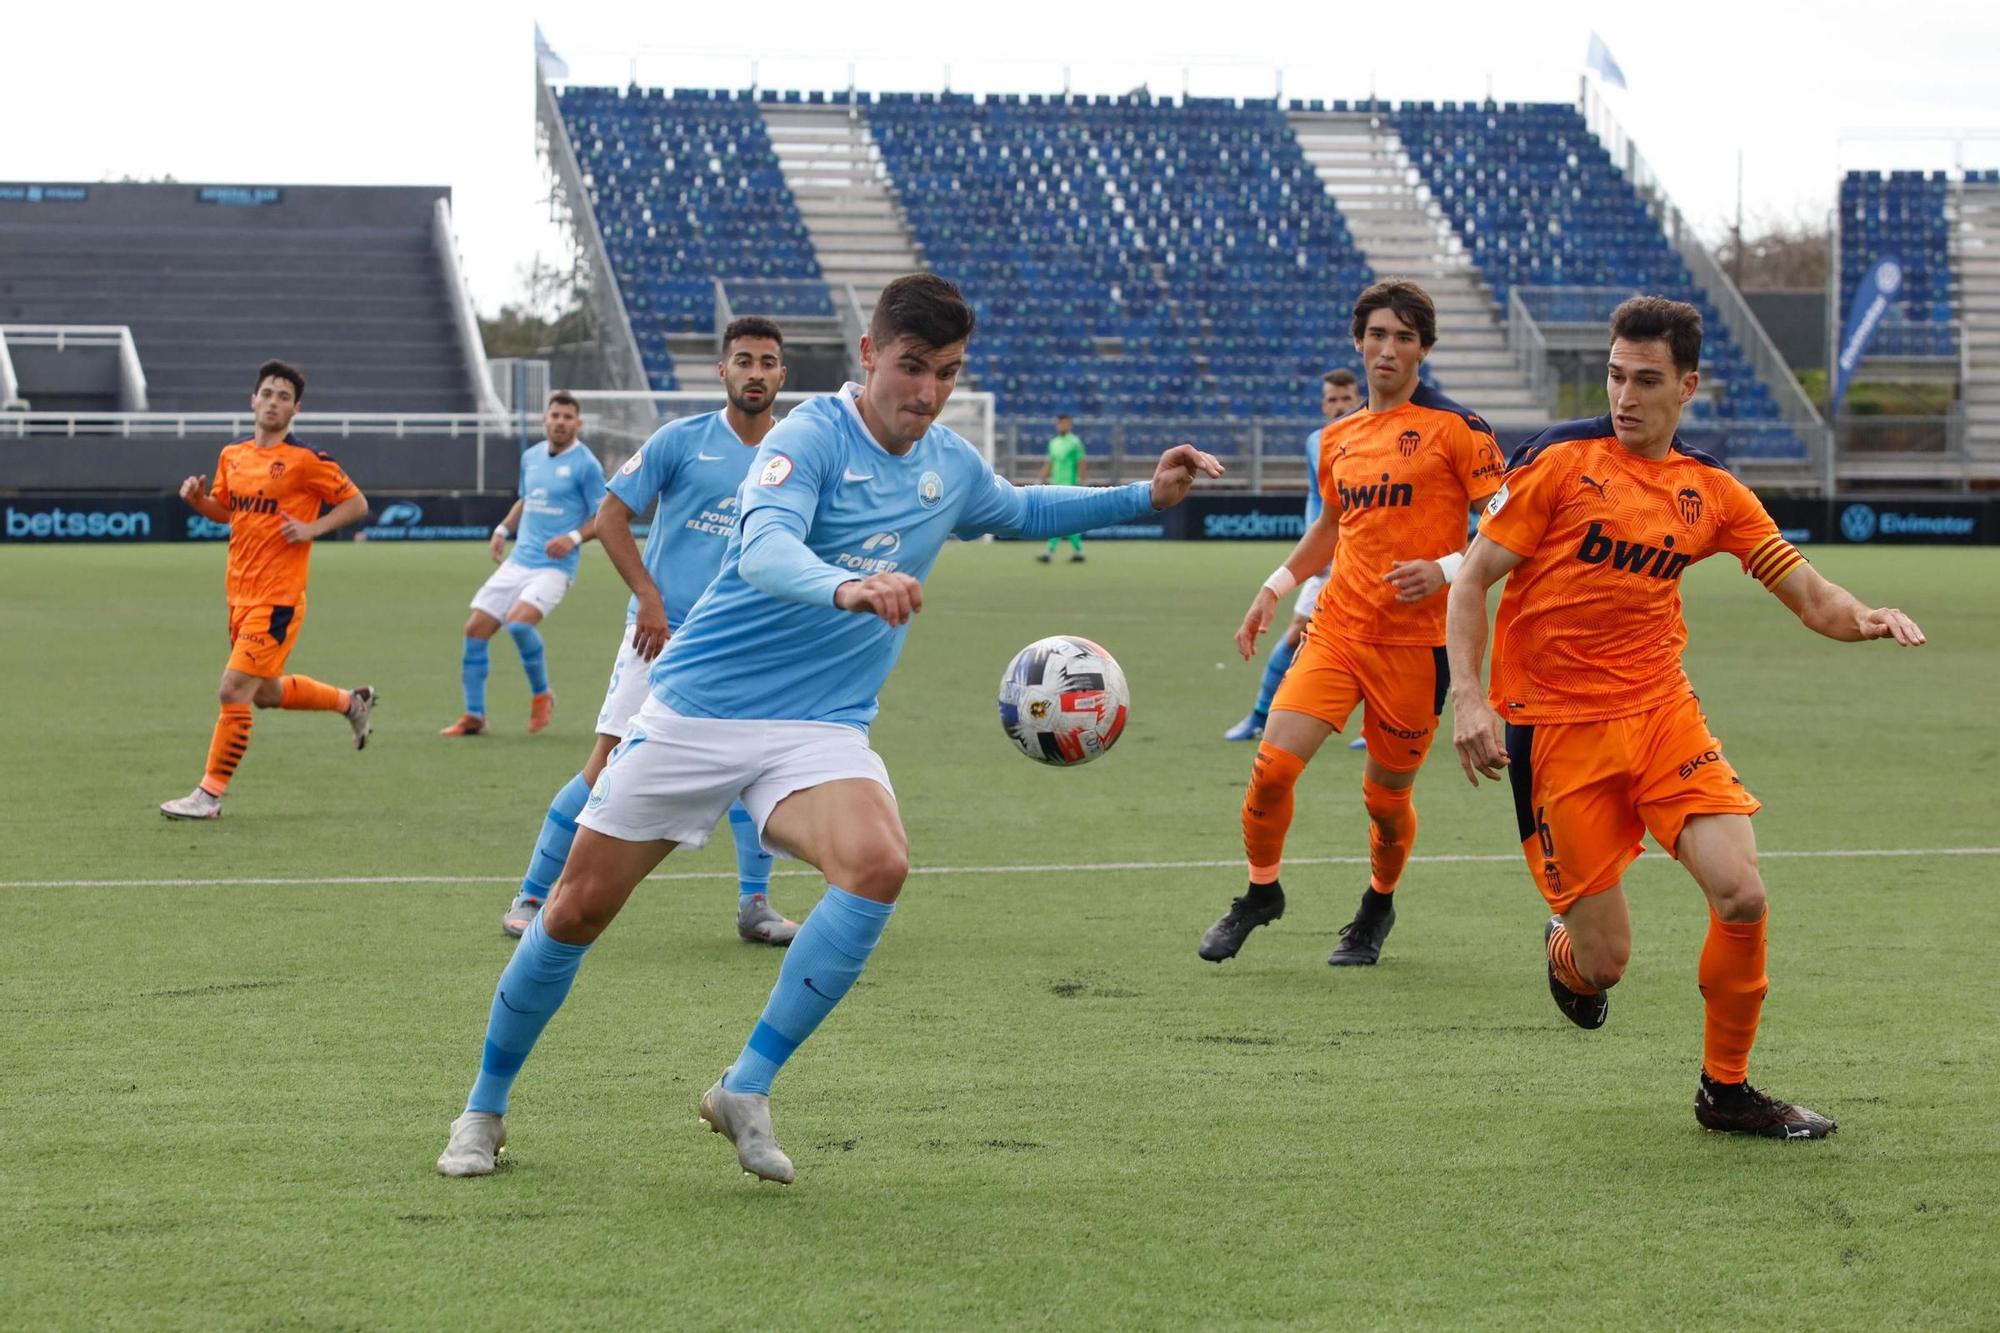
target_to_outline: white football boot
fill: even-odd
[[[741,1167],[746,1173],[782,1184],[791,1184],[795,1174],[792,1162],[775,1142],[767,1094],[729,1093],[719,1079],[701,1096],[700,1116],[714,1132],[724,1135],[735,1145]]]
[[[350,691],[350,704],[345,714],[353,731],[354,747],[358,750],[365,748],[372,729],[370,719],[372,711],[379,698],[376,690],[371,685],[359,685]]]
[[[496,1158],[507,1142],[502,1115],[467,1110],[451,1123],[449,1144],[437,1161],[436,1168],[440,1174],[450,1177],[465,1177],[491,1174],[495,1168]]]
[[[221,798],[210,793],[198,786],[188,796],[162,803],[159,808],[162,815],[170,819],[185,820],[215,819],[220,817],[222,806]]]

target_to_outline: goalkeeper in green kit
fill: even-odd
[[[1048,456],[1040,475],[1040,483],[1070,486],[1086,484],[1087,467],[1083,442],[1073,431],[1072,417],[1064,413],[1056,419],[1057,434],[1049,440],[1047,447]],[[1040,563],[1050,563],[1061,541],[1066,540],[1074,547],[1070,563],[1081,563],[1084,559],[1080,534],[1072,534],[1065,538],[1050,538],[1046,551],[1036,557]]]

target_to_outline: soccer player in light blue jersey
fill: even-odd
[[[700,846],[731,802],[742,800],[766,843],[819,869],[828,886],[790,947],[769,1000],[740,1055],[701,1099],[700,1116],[732,1141],[743,1170],[789,1184],[794,1168],[773,1137],[768,1094],[775,1074],[852,987],[883,932],[908,872],[907,840],[885,766],[867,742],[878,693],[924,600],[922,582],[947,537],[993,534],[1040,539],[1127,521],[1180,502],[1198,475],[1221,476],[1221,464],[1187,443],[1165,451],[1151,481],[1113,488],[1017,487],[998,477],[966,440],[936,423],[962,368],[974,317],[954,284],[928,273],[900,277],[884,289],[859,349],[866,382],[805,402],[766,436],[742,493],[742,518],[718,573],[652,668],[649,695],[591,791],[560,883],[527,931],[496,987],[477,1080],[436,1168],[448,1176],[488,1174],[505,1139],[503,1116],[515,1075],[568,990],[585,954],[643,878],[678,845]]]
[[[1326,582],[1326,570],[1300,583],[1288,632],[1274,642],[1261,681],[1259,694],[1251,712],[1224,733],[1224,740],[1255,741],[1262,736],[1273,698],[1294,657],[1318,596]],[[1322,378],[1322,414],[1328,424],[1355,410],[1361,403],[1356,374],[1343,368],[1328,372]],[[1321,427],[1308,434],[1303,448],[1308,464],[1305,522],[1307,529],[1317,522],[1324,506],[1319,489]],[[1357,736],[1349,748],[1365,748],[1365,740]]]
[[[736,319],[726,328],[718,371],[727,404],[723,409],[673,421],[657,430],[612,478],[597,517],[597,539],[633,592],[603,705],[597,716],[595,745],[583,769],[552,800],[519,893],[503,916],[503,932],[518,939],[557,882],[575,836],[577,818],[613,747],[647,695],[648,668],[714,576],[736,523],[739,490],[759,445],[773,425],[772,407],[785,378],[782,330],[771,320],[755,316]],[[728,810],[739,869],[738,932],[748,942],[789,944],[799,927],[769,906],[768,890],[772,861],[740,801]],[[631,522],[657,503],[643,555],[632,535]]]
[[[532,693],[528,731],[537,733],[548,725],[555,702],[547,674],[544,647],[537,625],[565,596],[579,565],[578,548],[595,534],[597,510],[607,489],[602,468],[588,447],[578,441],[583,418],[576,398],[560,389],[551,395],[544,413],[545,440],[525,451],[521,458],[517,501],[489,539],[491,558],[500,566],[475,594],[464,630],[462,677],[465,704],[461,719],[441,731],[445,737],[476,735],[485,731],[489,640],[504,624],[518,651]],[[508,538],[516,537],[515,550],[502,561]]]

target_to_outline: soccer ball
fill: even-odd
[[[1122,668],[1100,645],[1079,636],[1053,636],[1033,642],[1014,657],[999,684],[998,709],[1003,730],[1020,752],[1041,763],[1070,767],[1086,763],[1109,751],[1124,729],[1131,701]]]

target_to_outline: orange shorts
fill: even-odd
[[[282,674],[305,616],[305,607],[301,604],[297,606],[253,605],[231,606],[229,619],[230,653],[228,669],[259,678],[276,678]]]
[[[1309,630],[1273,699],[1272,710],[1304,713],[1342,731],[1355,705],[1365,702],[1362,732],[1370,756],[1392,771],[1413,772],[1421,766],[1433,739],[1450,680],[1444,648],[1436,647],[1352,643]]]
[[[1640,854],[1647,831],[1671,857],[1687,819],[1704,814],[1753,814],[1761,808],[1722,753],[1693,695],[1644,713],[1605,721],[1506,727],[1509,769],[1523,851],[1539,888],[1554,912],[1561,915],[1579,899],[1617,887],[1627,866]]]

